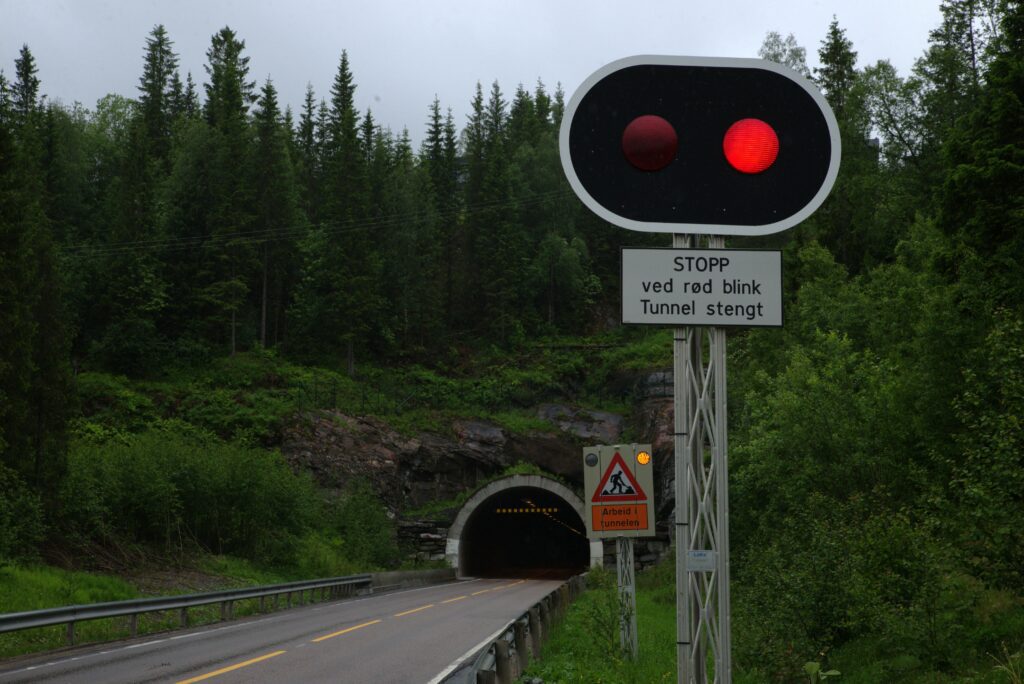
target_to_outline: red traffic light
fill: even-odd
[[[610,63],[585,79],[566,105],[559,137],[560,156],[569,184],[587,207],[612,224],[638,231],[732,235],[764,235],[790,228],[810,216],[827,197],[838,173],[841,152],[837,122],[822,94],[806,79],[786,67],[762,60],[661,56],[636,56]]]
[[[727,160],[731,166],[742,173],[755,174],[764,172],[775,162],[779,151],[779,140],[773,128],[761,119],[747,118],[736,122],[726,132],[723,142],[723,151]]]

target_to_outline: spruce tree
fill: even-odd
[[[444,246],[438,234],[438,216],[433,205],[433,190],[428,167],[416,163],[407,129],[395,141],[388,135],[379,135],[377,156],[388,155],[384,199],[389,230],[383,237],[391,268],[382,281],[382,290],[388,303],[387,314],[382,321],[383,327],[392,332],[385,338],[394,339],[396,350],[404,356],[415,357],[441,348],[445,341],[444,328],[442,257]]]
[[[319,192],[322,179],[322,145],[319,139],[320,127],[313,85],[308,82],[296,132],[296,156],[294,160],[302,194],[302,205],[310,221],[315,224],[318,220],[320,203]]]
[[[149,153],[162,163],[166,163],[170,148],[171,126],[176,110],[184,109],[183,103],[179,101],[185,97],[177,73],[178,57],[173,51],[171,42],[163,25],[157,25],[147,39],[143,72],[140,78],[138,102]]]
[[[256,337],[256,305],[249,297],[256,290],[260,275],[259,258],[251,241],[245,240],[244,233],[250,229],[253,218],[253,201],[252,188],[242,170],[250,163],[252,139],[248,120],[249,106],[254,100],[255,83],[249,81],[249,56],[242,56],[247,44],[226,26],[212,37],[206,69],[211,81],[206,86],[205,116],[207,121],[217,134],[218,145],[209,153],[215,158],[215,168],[211,179],[214,201],[212,212],[212,233],[204,248],[206,260],[200,297],[202,316],[208,321],[208,333],[233,353],[238,349],[240,331],[250,340]]]
[[[455,294],[457,286],[456,273],[461,272],[459,264],[460,253],[459,244],[461,226],[460,222],[456,131],[451,110],[442,118],[440,101],[436,96],[430,108],[427,132],[420,154],[421,163],[427,174],[431,198],[431,205],[436,211],[438,224],[437,232],[441,245],[441,257],[443,264],[443,307],[445,324],[451,327],[454,323]]]
[[[870,141],[870,118],[860,74],[856,69],[857,52],[834,16],[818,52],[821,66],[815,70],[816,80],[837,117],[842,143],[842,163],[837,181],[828,199],[812,219],[799,227],[795,234],[799,242],[814,238],[828,247],[841,263],[856,273],[888,254],[886,247],[894,243],[897,237],[884,233],[888,226],[876,221],[874,214],[880,204],[877,148]]]
[[[344,351],[347,357],[349,371],[354,372],[356,348],[365,348],[381,299],[379,289],[381,264],[375,234],[376,222],[369,220],[369,193],[365,152],[360,137],[360,119],[354,104],[355,83],[350,68],[347,53],[343,51],[331,91],[331,107],[321,107],[322,115],[324,180],[322,186],[323,203],[319,221],[304,242],[302,273],[295,300],[296,324],[301,331],[301,344],[322,351]]]
[[[255,149],[252,163],[254,196],[256,200],[255,214],[252,227],[260,239],[261,274],[259,287],[260,307],[259,341],[263,347],[274,346],[283,336],[286,306],[289,302],[297,268],[297,243],[304,225],[299,207],[299,192],[295,180],[288,144],[291,132],[282,124],[276,90],[269,78],[262,89],[255,116]]]
[[[844,119],[846,105],[856,77],[856,64],[857,54],[853,49],[852,43],[846,36],[845,30],[840,28],[836,17],[834,16],[818,54],[822,66],[815,69],[816,80],[838,119]]]
[[[0,69],[0,125],[10,120],[11,116],[11,99],[10,85],[2,69]]]
[[[45,502],[54,505],[64,466],[68,418],[73,405],[68,351],[70,336],[64,309],[62,285],[50,223],[45,213],[46,175],[43,139],[45,119],[40,111],[39,82],[31,53],[25,46],[17,63],[13,122],[6,117],[0,118],[0,299],[0,412],[0,461],[15,470],[41,494]]]
[[[39,92],[40,80],[37,75],[38,71],[34,58],[27,44],[24,44],[19,52],[19,56],[15,62],[15,79],[10,89],[11,109],[16,122],[19,126],[25,126],[33,116],[41,110],[41,104]]]

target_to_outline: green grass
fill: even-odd
[[[134,586],[116,577],[83,572],[72,572],[44,566],[6,566],[0,569],[0,604],[5,612],[18,612],[71,605],[132,599],[141,595]],[[0,634],[0,658],[55,648],[65,645],[65,626],[50,627]],[[112,619],[86,622],[76,626],[76,635],[83,641],[103,640],[116,637],[117,630]],[[124,631],[128,631],[126,617]]]
[[[658,682],[676,682],[674,650],[664,646],[675,643],[675,619],[673,610],[655,602],[650,592],[639,591],[637,595],[637,612],[639,655],[635,662],[624,658],[619,647],[617,602],[614,586],[614,574],[599,569],[590,573],[588,582],[590,587],[570,609],[564,622],[553,630],[552,638],[545,646],[540,660],[531,664],[524,678],[539,677],[547,684],[652,684]]]
[[[0,566],[0,602],[3,612],[20,612],[47,608],[134,599],[144,595],[134,585],[118,577],[96,573],[65,570],[43,565],[21,566]],[[301,573],[261,568],[245,560],[228,556],[210,555],[196,559],[197,568],[212,576],[217,586],[209,589],[271,584],[310,578],[300,577]],[[48,627],[0,634],[0,659],[60,648],[66,645],[66,625]],[[124,617],[77,622],[75,628],[75,644],[110,641],[130,636],[129,617]],[[139,615],[137,632],[141,635],[174,629],[179,626],[177,610],[166,613],[151,613]],[[220,621],[219,603],[190,609],[188,615],[190,627]],[[232,610],[235,618],[258,613],[258,599],[234,602]],[[182,587],[177,590],[165,590],[161,595],[202,592]],[[284,607],[286,598],[279,598],[279,606]],[[272,599],[268,599],[267,609],[272,605]]]
[[[232,556],[211,554],[200,557],[197,563],[198,568],[206,573],[222,577],[226,585],[237,586],[260,585],[273,584],[310,578],[297,576],[302,573],[294,571],[271,569],[260,567],[248,560]]]

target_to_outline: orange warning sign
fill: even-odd
[[[585,516],[588,538],[593,540],[622,537],[638,538],[655,536],[656,529],[654,500],[655,486],[653,475],[654,461],[650,444],[629,444],[584,446],[583,453],[584,490],[590,511]]]
[[[608,467],[600,481],[592,497],[593,503],[636,501],[646,501],[647,497],[631,471],[626,465],[620,453],[616,451]]]
[[[600,505],[591,507],[592,517],[592,530],[602,532],[623,531],[644,530],[648,528],[648,519],[647,504],[621,504],[619,505]]]

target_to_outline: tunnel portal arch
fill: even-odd
[[[462,506],[448,532],[446,543],[446,560],[451,567],[456,568],[458,577],[476,576],[494,570],[487,563],[494,559],[479,557],[483,555],[491,556],[500,548],[494,545],[501,543],[504,552],[504,540],[486,540],[486,532],[494,535],[507,534],[509,528],[498,529],[502,523],[497,515],[509,521],[516,515],[516,504],[511,501],[529,501],[529,505],[519,504],[530,510],[517,519],[529,530],[529,524],[543,523],[536,531],[565,535],[564,527],[572,534],[566,538],[585,558],[579,565],[595,566],[603,564],[603,545],[601,541],[586,539],[584,522],[585,508],[584,502],[566,486],[550,478],[538,475],[513,475],[492,482],[479,490]],[[509,540],[510,552],[515,552],[515,540]],[[511,509],[512,513],[497,513]],[[557,509],[552,515],[545,512]],[[528,568],[512,568],[523,571]]]

